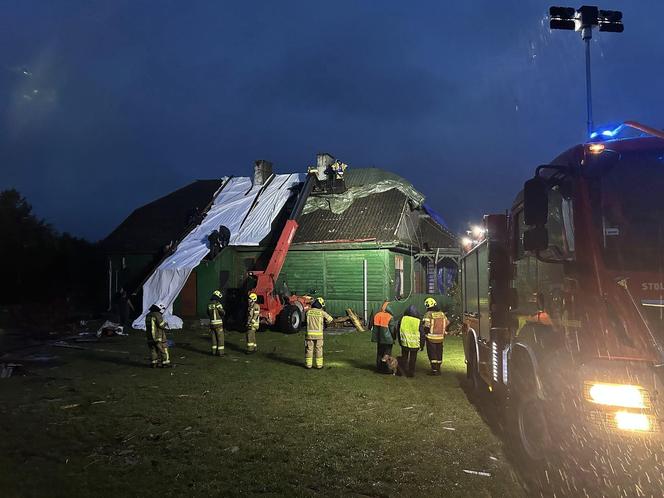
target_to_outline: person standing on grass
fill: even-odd
[[[410,305],[401,319],[399,325],[399,341],[401,348],[402,361],[404,373],[407,377],[414,377],[418,350],[422,346],[420,333],[421,321],[418,315],[415,305]]]
[[[165,330],[167,325],[163,317],[166,307],[162,304],[153,304],[150,308],[146,320],[146,329],[147,341],[151,357],[151,367],[154,368],[162,367],[167,368],[171,366],[166,335]]]
[[[391,373],[386,363],[383,359],[385,355],[391,355],[393,345],[395,337],[395,321],[387,299],[382,305],[380,311],[374,315],[372,329],[372,334],[371,341],[377,343],[376,370],[379,373]]]
[[[213,355],[217,355],[221,357],[225,355],[223,318],[225,314],[221,301],[223,296],[220,290],[215,290],[210,299],[207,310],[210,321],[210,330],[212,342],[211,353]]]
[[[252,354],[257,351],[256,334],[260,325],[260,307],[257,302],[258,296],[253,292],[249,294],[247,317],[246,347],[247,346],[246,354]]]
[[[314,300],[311,307],[307,312],[306,317],[307,329],[305,339],[305,368],[310,369],[315,365],[316,369],[323,369],[323,337],[324,325],[332,322],[333,318],[324,310],[325,304],[323,297],[319,297]]]
[[[428,297],[424,303],[427,310],[424,315],[422,321],[422,326],[426,341],[427,352],[431,367],[431,375],[440,375],[443,356],[443,352],[445,331],[448,324],[447,316],[440,309],[435,299]]]

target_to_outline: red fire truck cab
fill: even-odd
[[[517,430],[521,447],[530,458],[540,458],[567,436],[582,438],[660,438],[664,428],[664,400],[659,392],[664,386],[664,133],[635,123],[626,123],[616,129],[601,132],[590,142],[575,146],[548,164],[537,167],[534,177],[526,182],[508,214],[485,216],[486,237],[462,259],[462,287],[464,342],[468,378],[472,387],[480,394],[502,398],[511,424]],[[651,134],[627,138],[617,138],[626,125]]]

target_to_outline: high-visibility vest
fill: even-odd
[[[420,348],[420,334],[419,330],[420,326],[420,319],[415,317],[408,316],[404,316],[401,320],[399,332],[402,345],[408,348]]]
[[[389,323],[392,318],[391,314],[385,311],[380,311],[374,315],[373,322],[375,326],[384,327],[388,328]]]

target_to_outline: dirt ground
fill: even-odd
[[[190,328],[170,334],[176,345],[171,350],[176,366],[172,369],[147,369],[147,351],[143,331],[93,342],[67,342],[82,350],[37,344],[27,348],[16,334],[0,333],[0,362],[14,361],[23,365],[10,378],[0,379],[0,487],[1,496],[211,496],[216,495],[333,496],[521,496],[526,493],[504,453],[501,441],[490,431],[460,386],[465,370],[460,339],[452,336],[447,342],[442,377],[427,376],[426,353],[420,353],[415,379],[374,374],[375,349],[367,334],[353,332],[325,337],[325,367],[321,372],[303,369],[303,334],[287,335],[268,331],[258,334],[259,353],[245,356],[243,333],[227,332],[226,358],[210,357],[208,336],[204,329]]]

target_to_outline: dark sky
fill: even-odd
[[[585,137],[585,109],[583,45],[577,32],[549,31],[545,16],[551,1],[527,0],[420,1],[244,2],[115,0],[111,2],[3,0],[0,6],[0,189],[16,187],[31,201],[37,213],[62,230],[94,240],[102,238],[137,207],[196,179],[250,174],[255,158],[271,159],[279,172],[304,171],[318,151],[327,151],[353,166],[375,165],[397,172],[412,181],[457,231],[486,212],[504,210],[533,168]],[[613,1],[599,7],[625,11],[625,33],[596,33],[592,46],[596,122],[634,119],[662,127],[664,62],[664,4],[661,0]]]

